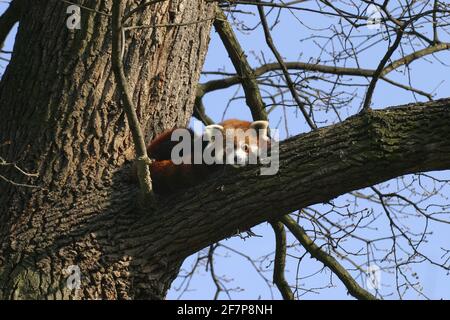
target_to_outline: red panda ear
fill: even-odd
[[[224,128],[220,125],[213,124],[215,125],[209,125],[205,127],[205,131],[204,136],[207,141],[213,141],[210,139],[215,139],[211,137],[222,135],[223,135]]]
[[[250,124],[250,128],[256,130],[258,136],[260,136],[264,139],[269,139],[268,135],[268,131],[269,123],[270,122],[261,120],[262,121],[255,121]]]

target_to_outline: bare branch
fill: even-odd
[[[278,288],[280,292],[285,300],[294,300],[294,296],[290,287],[284,276],[285,269],[286,251],[286,234],[283,223],[278,221],[279,222],[271,222],[271,225],[274,231],[276,243],[276,248],[274,265],[273,278],[274,283]]]
[[[107,17],[111,17],[111,14],[97,10],[94,9],[86,6],[84,6],[75,2],[67,0],[58,0],[60,1],[69,4],[75,5],[87,11],[92,13],[96,13]]]
[[[412,62],[421,58],[441,51],[450,49],[450,43],[438,43],[420,50],[414,52],[399,59],[384,67],[381,73],[384,76],[394,70],[399,68],[401,66],[408,65]]]
[[[206,112],[203,103],[202,99],[202,95],[197,95],[194,104],[193,116],[204,124],[205,126],[213,124],[214,122],[211,118],[206,115]]]
[[[218,8],[217,13],[217,18],[214,23],[214,26],[220,37],[226,49],[235,68],[243,87],[246,97],[247,104],[250,108],[254,120],[263,120],[267,119],[267,113],[259,91],[258,85],[252,69],[247,61],[246,56],[237,39],[222,10]]]
[[[326,266],[334,273],[336,274],[346,287],[349,293],[356,298],[362,300],[373,300],[377,298],[367,291],[359,285],[342,265],[333,257],[317,246],[307,234],[304,229],[297,224],[294,219],[286,215],[281,218],[281,220],[307,251],[315,258],[321,262]]]
[[[139,121],[136,113],[136,109],[132,100],[131,90],[128,83],[124,72],[122,59],[121,58],[123,36],[121,20],[121,14],[123,11],[123,0],[116,0],[113,4],[112,31],[113,35],[112,56],[112,64],[119,90],[121,91],[123,105],[129,124],[136,150],[136,159],[137,173],[141,189],[145,197],[153,198],[153,191],[149,168],[150,160],[147,155],[146,146],[144,140],[144,136],[140,127]]]
[[[155,226],[155,221],[145,222],[147,215],[143,216],[144,221],[137,221],[136,226],[138,234],[146,234],[157,228],[172,230],[174,225],[183,225],[182,229],[178,228],[171,232],[186,241],[185,252],[177,251],[179,255],[187,256],[211,244],[234,234],[237,229],[245,230],[264,221],[275,220],[300,208],[305,208],[314,204],[326,202],[342,194],[369,186],[403,175],[411,173],[446,169],[450,168],[450,142],[447,138],[450,134],[450,99],[389,108],[384,110],[373,110],[350,118],[340,123],[292,138],[280,145],[280,170],[275,176],[260,176],[258,168],[246,167],[235,171],[230,169],[218,179],[209,180],[186,192],[163,199],[160,204],[163,209],[158,211],[159,225]],[[202,190],[202,201],[192,202]],[[183,230],[196,237],[182,237]],[[227,206],[222,206],[219,199],[227,199]],[[173,209],[168,209],[176,198],[177,204]],[[188,208],[189,215],[179,214]],[[241,215],[242,208],[246,208],[246,215]],[[246,189],[241,188],[244,180]]]
[[[263,6],[258,6],[258,10],[261,21],[264,31],[266,41],[269,47],[275,56],[278,62],[282,69],[286,82],[291,93],[293,97],[300,109],[306,121],[312,130],[318,129],[317,127],[308,114],[305,108],[305,103],[301,101],[296,89],[295,85],[290,76],[288,70],[283,61],[283,59],[274,44],[271,36],[269,27],[267,23],[265,15]]]

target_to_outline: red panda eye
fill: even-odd
[[[245,145],[242,145],[242,149],[246,152],[250,151],[249,150],[249,146],[247,144],[243,144]]]

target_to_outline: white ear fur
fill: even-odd
[[[267,130],[268,132],[269,122],[267,121],[261,120],[259,121],[255,121],[250,124],[250,128],[256,130],[258,137],[260,134],[263,139],[268,139]]]
[[[223,134],[224,128],[220,125],[212,124],[214,125],[209,125],[205,127],[205,131],[204,136],[205,136],[205,140],[210,141],[213,136],[216,136],[220,134]]]

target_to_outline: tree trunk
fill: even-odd
[[[127,122],[121,107],[111,66],[111,1],[85,0],[80,4],[105,14],[81,9],[81,29],[69,30],[66,26],[68,4],[58,1],[28,1],[21,16],[13,56],[0,84],[0,155],[8,160],[17,162],[22,168],[40,175],[33,180],[12,169],[7,173],[11,181],[33,183],[38,188],[24,188],[0,181],[0,299],[89,298],[93,299],[138,298],[164,298],[182,260],[167,265],[161,247],[140,256],[143,246],[135,238],[122,241],[117,235],[131,233],[130,224],[140,215],[135,206],[136,186],[130,183],[128,162],[135,156]],[[167,25],[159,27],[137,29],[127,32],[124,64],[142,126],[148,138],[170,127],[186,125],[191,115],[196,86],[207,49],[215,5],[203,1],[176,0],[157,3],[134,15],[129,25]],[[81,272],[81,290],[72,290],[66,285],[67,267],[77,265]],[[128,1],[127,12],[143,1]],[[165,230],[155,230],[155,240]],[[185,26],[172,25],[187,22]]]

